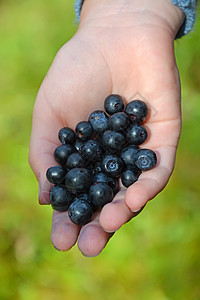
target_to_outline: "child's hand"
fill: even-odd
[[[81,228],[70,221],[66,212],[53,212],[52,242],[58,250],[69,250],[78,241],[78,247],[84,255],[91,256],[98,255],[105,246],[112,234],[132,218],[137,215],[144,205],[165,187],[173,170],[177,145],[179,138],[181,126],[180,87],[178,71],[175,62],[173,45],[174,37],[181,23],[181,13],[172,5],[166,1],[162,1],[167,8],[174,19],[169,22],[158,11],[152,10],[133,9],[129,6],[118,9],[117,4],[106,11],[99,9],[91,15],[90,0],[86,0],[86,4],[83,8],[83,15],[78,32],[58,53],[40,88],[35,104],[33,116],[33,123],[30,148],[30,164],[39,182],[40,189],[39,200],[41,204],[49,203],[49,192],[51,185],[47,181],[45,176],[47,168],[56,165],[53,156],[54,149],[60,144],[57,136],[60,129],[65,126],[74,128],[79,121],[86,120],[91,112],[97,109],[103,109],[104,99],[110,94],[114,93],[123,96],[127,101],[143,97],[142,100],[146,99],[150,108],[150,116],[145,124],[149,132],[149,139],[141,146],[153,150],[157,153],[158,163],[154,169],[143,173],[137,182],[127,189],[122,188],[111,203],[107,204],[92,222]]]

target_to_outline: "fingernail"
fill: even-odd
[[[106,233],[110,234],[114,234],[117,230],[116,231],[112,231],[104,230]]]
[[[84,253],[81,251],[80,251],[83,256],[87,258],[94,258],[100,255],[100,253],[93,255],[88,255]]]
[[[57,248],[53,245],[56,250],[60,252],[67,252],[69,250],[65,249],[59,249]]]
[[[133,210],[131,211],[135,213],[140,211],[141,209],[142,208],[135,210]]]
[[[134,210],[130,210],[135,213],[142,211],[145,206],[144,204],[140,209]]]

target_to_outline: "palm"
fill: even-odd
[[[40,198],[41,203],[48,202],[50,186],[45,179],[45,174],[48,167],[56,165],[52,155],[55,148],[59,143],[57,135],[60,128],[66,126],[74,128],[80,120],[86,120],[91,112],[96,109],[103,109],[104,100],[107,95],[113,93],[120,94],[128,101],[134,98],[144,97],[150,106],[150,116],[146,123],[150,133],[150,138],[141,146],[150,148],[157,152],[158,158],[158,166],[154,169],[144,173],[140,176],[140,180],[128,189],[122,189],[115,197],[112,203],[106,205],[100,215],[96,215],[94,221],[81,228],[71,223],[66,213],[53,212],[52,240],[56,248],[67,250],[75,244],[79,235],[78,246],[85,255],[97,255],[103,248],[112,234],[107,232],[114,232],[126,222],[136,215],[139,210],[165,186],[173,169],[176,149],[180,132],[180,91],[178,75],[173,54],[173,44],[166,40],[158,30],[156,37],[142,28],[138,29],[131,28],[126,36],[120,34],[120,30],[111,28],[110,32],[100,28],[90,28],[81,31],[68,43],[59,52],[39,91],[34,111],[30,155],[31,164],[39,180],[42,191]]]

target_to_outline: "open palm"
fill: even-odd
[[[142,173],[138,181],[127,189],[122,188],[111,203],[107,204],[100,213],[96,214],[93,221],[81,228],[70,221],[66,212],[58,212],[54,211],[52,225],[52,241],[55,247],[60,250],[68,250],[78,241],[78,247],[84,255],[91,256],[98,255],[105,246],[112,234],[125,223],[138,214],[146,203],[162,190],[168,181],[174,166],[175,157],[181,126],[180,99],[180,89],[179,78],[174,56],[173,41],[173,36],[165,29],[142,25],[129,27],[125,29],[118,26],[105,27],[101,26],[84,26],[79,29],[73,38],[61,48],[56,57],[40,88],[35,104],[30,149],[30,163],[39,182],[40,190],[39,200],[41,204],[49,203],[49,191],[51,186],[45,178],[46,170],[51,166],[56,165],[53,156],[54,149],[59,145],[58,132],[64,125],[74,129],[78,121],[87,120],[90,113],[94,110],[103,109],[104,99],[111,93],[122,95],[127,102],[139,98],[146,101],[150,109],[150,116],[145,124],[149,133],[149,138],[141,147],[152,149],[157,153],[158,165],[152,170]]]

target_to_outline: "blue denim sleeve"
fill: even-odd
[[[197,0],[171,0],[172,3],[182,9],[185,14],[185,20],[177,35],[177,38],[179,38],[184,35],[190,32],[192,29],[194,25],[196,13],[197,4]],[[81,9],[83,4],[84,0],[76,0],[75,3],[75,10],[77,21],[79,21]]]
[[[80,17],[80,14],[82,6],[84,0],[76,0],[75,3],[74,8],[75,6],[75,12],[77,21],[79,21]]]
[[[197,1],[198,0],[171,0],[172,3],[180,8],[185,14],[185,19],[177,35],[177,38],[179,38],[184,35],[190,32],[192,29],[194,25],[196,15]]]

